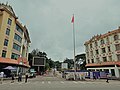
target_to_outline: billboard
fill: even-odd
[[[62,69],[68,69],[68,63],[62,63],[62,67],[61,65]]]
[[[35,66],[45,66],[45,63],[46,61],[44,57],[33,57],[33,60],[32,65]]]

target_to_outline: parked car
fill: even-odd
[[[30,69],[29,72],[29,73],[28,77],[31,78],[35,78],[36,76],[36,71],[34,69]]]

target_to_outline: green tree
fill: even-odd
[[[54,64],[57,70],[60,71],[61,71],[61,62],[57,61],[55,61]]]
[[[30,66],[32,67],[32,63],[33,59],[34,56],[43,57],[46,59],[46,62],[44,70],[47,70],[49,68],[54,68],[55,66],[55,64],[53,60],[50,59],[52,58],[48,59],[47,54],[46,52],[42,52],[38,49],[33,49],[33,50],[30,54],[29,52],[29,57],[28,58]]]

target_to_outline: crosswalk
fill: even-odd
[[[22,85],[27,84],[93,84],[93,82],[88,82],[82,81],[84,82],[80,81],[33,81],[35,82],[31,81],[26,82],[28,83],[22,82],[17,82],[17,81],[13,83],[9,82],[4,82],[1,84],[0,85],[15,85],[13,84],[20,85],[24,84]]]

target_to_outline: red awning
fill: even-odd
[[[22,59],[23,61],[23,62],[22,66],[29,67],[30,67],[29,63],[28,63],[27,59],[23,58],[25,59],[21,58],[18,58],[18,60],[8,58],[4,58],[0,57],[0,63],[13,64],[17,65],[21,65],[20,62]]]

